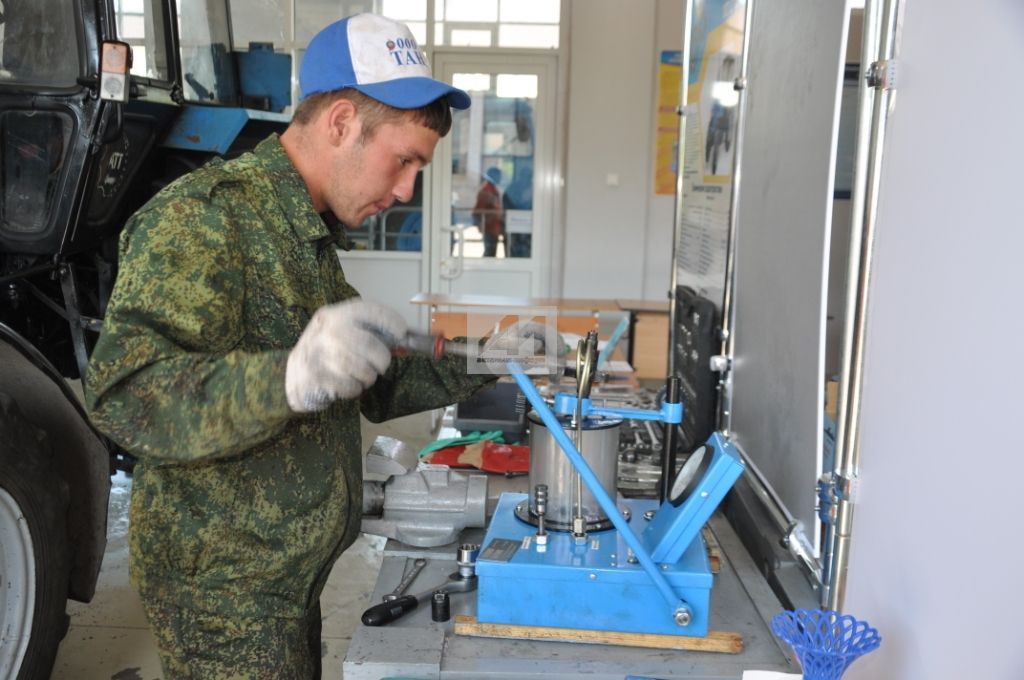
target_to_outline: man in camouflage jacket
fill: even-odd
[[[467,94],[434,80],[405,26],[367,14],[328,26],[309,46],[301,70],[302,100],[287,131],[235,160],[213,162],[168,186],[130,219],[120,240],[121,269],[86,379],[86,402],[96,425],[137,458],[130,513],[130,574],[142,597],[167,677],[307,678],[320,675],[320,594],[336,558],[358,536],[361,519],[361,445],[358,414],[379,421],[463,400],[492,377],[468,374],[465,359],[392,358],[373,329],[401,337],[406,327],[396,312],[361,300],[345,278],[335,248],[346,240],[337,220],[356,227],[367,217],[411,196],[414,179],[452,123],[449,106],[467,108]]]

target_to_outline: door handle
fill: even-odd
[[[440,278],[452,280],[461,277],[464,269],[464,249],[465,243],[464,226],[457,224],[455,225],[445,226],[441,227],[442,233],[447,233],[454,234],[456,239],[455,252],[453,256],[443,258],[440,269]]]

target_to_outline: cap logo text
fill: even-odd
[[[390,56],[398,66],[413,65],[418,65],[427,66],[426,56],[419,49],[415,40],[404,38],[398,38],[396,41],[388,40],[386,44],[388,48]]]

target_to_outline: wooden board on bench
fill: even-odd
[[[478,623],[475,617],[459,615],[455,617],[455,633],[459,635],[494,638],[523,639],[537,641],[552,641],[618,645],[659,649],[668,649],[737,654],[743,651],[743,638],[739,633],[710,631],[706,637],[693,637],[657,634],[631,633],[504,624]]]

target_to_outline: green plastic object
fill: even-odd
[[[504,443],[502,431],[496,430],[488,432],[474,432],[460,437],[443,439],[436,440],[426,445],[418,452],[417,457],[421,458],[434,451],[452,446],[467,445],[485,441],[491,441],[497,443]]]

